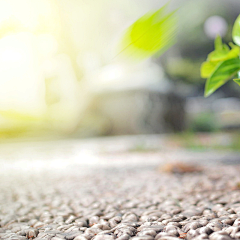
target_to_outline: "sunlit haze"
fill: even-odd
[[[77,126],[81,115],[88,105],[91,98],[91,93],[94,89],[105,88],[109,85],[113,86],[114,82],[128,81],[128,74],[135,76],[136,66],[132,70],[125,61],[112,61],[116,53],[114,46],[122,31],[137,17],[144,12],[144,4],[140,7],[132,3],[118,1],[114,4],[109,1],[101,1],[97,2],[89,1],[70,1],[42,0],[0,0],[0,132],[7,137],[10,132],[18,134],[29,128],[42,132],[51,130],[62,133],[71,133]],[[128,12],[133,5],[135,10]],[[149,63],[144,68],[148,68]]]

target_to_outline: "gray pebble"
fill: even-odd
[[[178,237],[179,235],[178,227],[177,227],[173,225],[167,225],[164,229],[164,230],[167,234],[171,236],[175,236]]]
[[[234,221],[233,226],[240,226],[240,218],[238,218]]]
[[[68,240],[72,240],[78,236],[83,234],[83,232],[81,231],[72,231],[74,232],[69,232],[69,234],[68,234],[64,237]]]
[[[138,236],[148,236],[146,235],[153,237],[155,237],[157,233],[156,232],[156,231],[150,229],[148,230],[144,230],[138,233]]]
[[[69,224],[73,222],[76,218],[74,215],[70,215],[66,221],[64,222],[67,224]]]
[[[123,235],[115,239],[122,240],[129,240],[131,237],[127,234],[123,234]]]
[[[198,229],[194,230],[195,229],[190,229],[187,233],[187,239],[191,239],[196,237],[200,235],[200,233]]]
[[[183,228],[184,233],[185,232],[187,232],[191,229],[194,230],[199,228],[202,227],[202,224],[198,223],[200,222],[194,221],[192,222],[190,222],[186,224]]]
[[[197,236],[194,238],[192,239],[197,240],[203,240],[207,239],[205,240],[209,239],[208,235],[203,233],[204,234],[201,234]]]
[[[85,230],[85,234],[90,235],[95,235],[101,232],[102,232],[102,230],[98,228],[88,228]]]
[[[130,239],[132,240],[154,240],[154,237],[148,236],[136,236],[132,238]]]
[[[98,235],[94,237],[93,240],[114,240],[114,237],[111,235]]]
[[[56,236],[52,238],[50,239],[52,240],[63,240],[65,238],[61,238]]]
[[[125,227],[117,228],[114,232],[115,235],[119,237],[123,235],[124,234],[126,234],[130,236],[134,236],[136,233],[136,229],[134,227],[130,227],[129,226]]]
[[[95,224],[90,228],[98,228],[102,230],[110,230],[111,229],[109,225],[105,224]]]
[[[27,238],[36,238],[39,232],[37,229],[28,229],[25,231],[26,233]]]
[[[165,236],[160,237],[162,238],[155,238],[155,240],[161,239],[162,240],[179,240],[179,238],[167,235]]]
[[[207,227],[211,228],[214,232],[221,231],[223,227],[223,224],[222,223],[218,221],[213,221],[215,222],[211,222],[206,225]]]
[[[149,230],[153,230],[157,233],[162,231],[164,228],[164,226],[162,225],[157,225],[147,226],[143,225],[139,227],[138,230],[139,231],[144,231],[145,229],[145,231]]]
[[[221,220],[222,223],[226,225],[233,225],[234,221],[234,219],[228,218]]]
[[[209,235],[214,232],[213,231],[210,227],[204,227],[206,226],[202,227],[198,229],[200,234],[205,234]]]
[[[233,238],[235,238],[235,236],[239,231],[240,233],[240,226],[233,226],[226,228],[225,231],[226,232]]]
[[[230,240],[232,239],[228,233],[219,231],[220,232],[215,232],[210,235],[209,238],[211,240]]]
[[[137,222],[138,220],[138,216],[136,214],[129,212],[127,213],[125,213],[122,217],[122,221],[125,222]]]
[[[87,240],[87,238],[82,235],[80,235],[76,237],[75,236],[74,240]]]
[[[77,226],[71,226],[65,230],[65,232],[69,232],[78,231],[79,229],[79,227]]]
[[[99,223],[100,219],[99,216],[92,216],[89,220],[89,225],[91,226],[95,224]]]
[[[170,225],[180,228],[183,226],[178,222],[170,222],[166,225],[168,226]]]

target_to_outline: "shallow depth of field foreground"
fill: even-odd
[[[182,150],[173,150],[168,154],[164,151],[128,151],[132,144],[136,144],[139,138],[126,138],[118,138],[102,139],[101,145],[98,141],[64,141],[29,144],[24,142],[19,148],[18,144],[5,144],[1,150],[1,157],[8,157],[10,162],[4,165],[1,160],[0,181],[0,238],[22,240],[28,239],[77,240],[103,240],[120,239],[124,240],[133,239],[137,240],[170,239],[240,239],[240,168],[238,154],[220,154],[216,152],[211,152],[211,158],[209,154],[189,152]],[[164,141],[157,136],[141,137],[155,145]],[[68,162],[64,161],[67,157]]]

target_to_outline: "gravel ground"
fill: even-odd
[[[39,170],[26,168],[1,168],[0,173],[0,239],[23,240],[27,239],[78,240],[111,240],[115,239],[124,240],[146,240],[161,239],[165,240],[184,239],[204,239],[217,240],[240,239],[240,166],[209,166],[199,173],[172,174],[159,172],[153,165],[116,167],[110,166],[102,167],[77,165],[65,166],[61,168],[55,168],[51,163],[48,167]]]

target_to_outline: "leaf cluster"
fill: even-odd
[[[229,43],[229,47],[227,44],[223,44],[220,36],[217,36],[215,40],[215,50],[209,54],[206,61],[202,64],[201,69],[201,78],[207,78],[204,95],[207,97],[209,96],[229,80],[237,76],[240,70],[240,39],[240,14],[234,24],[232,35],[233,41],[235,43]],[[240,85],[240,79],[232,79],[237,83]]]

